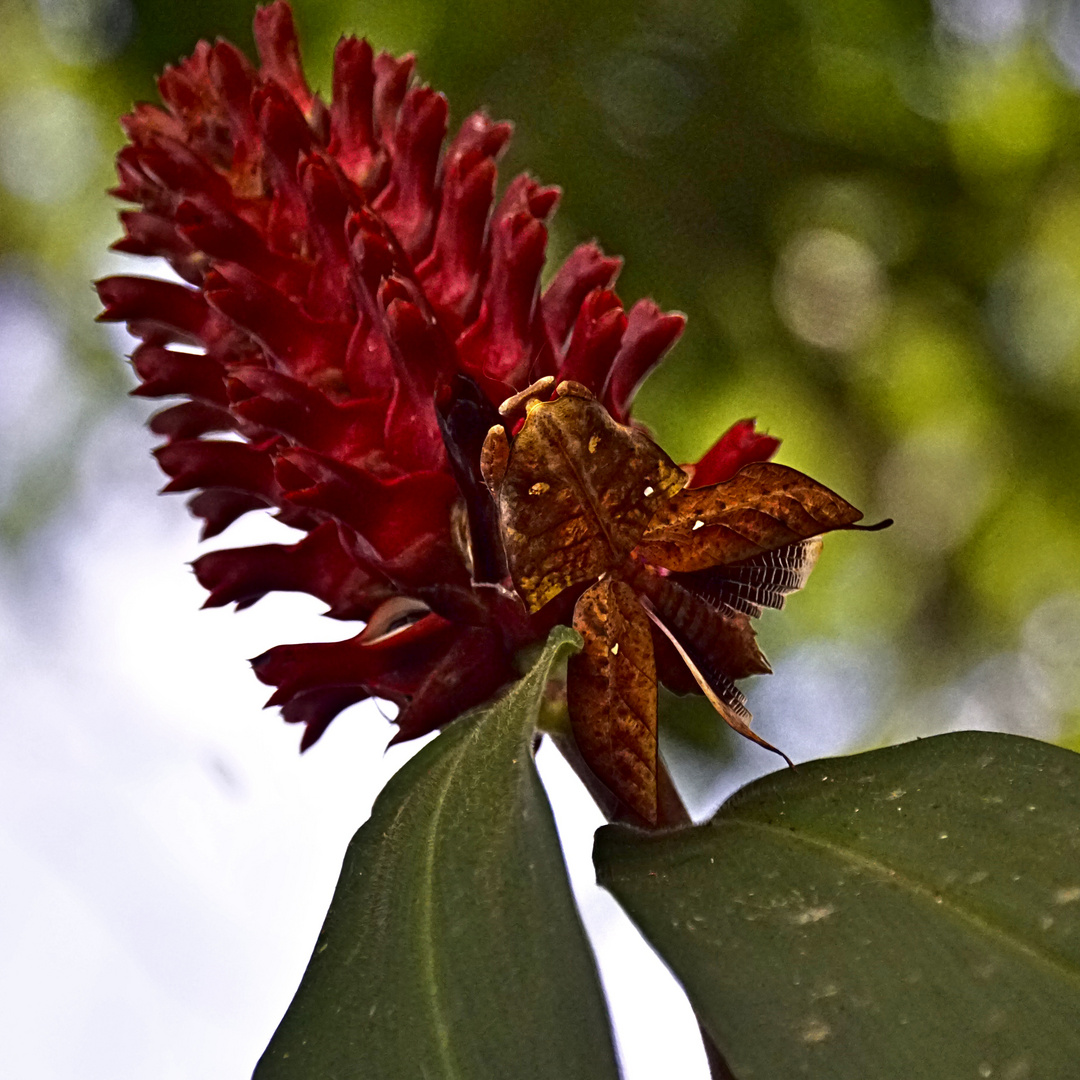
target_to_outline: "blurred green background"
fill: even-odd
[[[454,122],[481,105],[518,127],[502,176],[524,169],[565,189],[552,234],[552,263],[590,236],[627,260],[618,289],[628,303],[645,294],[690,316],[685,338],[640,395],[636,411],[677,460],[694,460],[728,424],[746,415],[785,440],[778,458],[835,488],[874,518],[892,516],[898,524],[883,534],[832,537],[810,585],[780,616],[766,615],[761,637],[778,673],[751,694],[765,736],[783,745],[835,729],[834,744],[870,745],[954,727],[996,727],[1080,746],[1080,106],[1080,6],[1019,0],[662,0],[655,3],[295,0],[309,81],[326,92],[333,44],[343,31],[366,35],[378,47],[418,53],[420,76],[449,95]],[[82,442],[102,423],[137,423],[146,411],[122,396],[133,382],[111,336],[91,323],[98,306],[88,282],[120,264],[104,250],[119,234],[115,205],[104,197],[121,137],[116,119],[134,99],[155,99],[154,74],[204,37],[226,36],[251,51],[250,0],[0,0],[0,537],[6,561],[19,561],[70,488]],[[671,743],[731,753],[715,724],[686,722]]]

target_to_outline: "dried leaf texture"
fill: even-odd
[[[592,586],[579,598],[574,615],[574,627],[583,635],[584,650],[570,659],[567,692],[571,724],[583,758],[603,783],[649,823],[657,821],[657,686],[649,620],[628,584],[606,579]]]
[[[554,401],[529,401],[526,420],[515,440],[506,468],[484,470],[492,480],[499,509],[500,529],[514,585],[533,613],[567,588],[587,581],[619,565],[636,545],[666,502],[686,484],[686,476],[647,435],[615,422],[604,407],[587,391],[564,381]],[[490,445],[488,459],[500,457]]]
[[[862,518],[862,513],[835,493],[796,470],[770,463],[747,464],[732,480],[714,486],[680,491],[658,509],[645,532],[639,550],[645,561],[679,572],[693,572],[744,560],[833,530],[847,528]]]

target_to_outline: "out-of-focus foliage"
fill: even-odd
[[[554,256],[591,235],[628,261],[620,285],[627,300],[646,294],[691,316],[685,338],[639,398],[637,411],[677,460],[694,460],[729,422],[748,415],[785,440],[778,459],[819,478],[874,515],[898,519],[888,534],[830,539],[812,583],[762,635],[779,672],[757,692],[754,711],[838,725],[863,744],[976,723],[1074,742],[1080,718],[1080,498],[1080,105],[1080,5],[1016,0],[657,0],[647,3],[498,0],[294,0],[309,73],[325,93],[333,44],[343,30],[366,34],[377,47],[418,52],[422,77],[446,92],[457,120],[481,104],[518,125],[505,174],[526,167],[567,192],[555,223]],[[203,37],[225,35],[250,50],[249,1],[0,0],[0,538],[20,543],[62,494],[85,432],[118,402],[128,381],[109,338],[90,322],[97,306],[87,282],[109,265],[102,250],[119,232],[104,193],[121,136],[115,119],[133,99],[154,97],[153,74]]]

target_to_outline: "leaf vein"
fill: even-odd
[[[840,861],[873,872],[885,880],[907,889],[910,893],[945,909],[962,921],[966,922],[989,938],[994,939],[1051,970],[1060,977],[1080,989],[1080,971],[1058,957],[1012,935],[1007,928],[997,925],[983,916],[959,904],[956,900],[903,872],[873,858],[829,840],[765,822],[734,818],[728,818],[716,823],[721,826],[735,825],[784,837],[790,841],[825,851]]]

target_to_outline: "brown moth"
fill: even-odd
[[[599,779],[646,822],[657,821],[657,679],[684,691],[695,683],[733,730],[775,751],[750,730],[750,714],[734,680],[771,670],[757,646],[750,620],[804,585],[821,549],[821,533],[854,527],[863,515],[838,495],[797,471],[771,463],[747,464],[731,481],[688,490],[688,476],[643,431],[618,424],[587,388],[566,380],[552,392],[553,378],[547,377],[504,403],[499,412],[513,425],[510,437],[503,425],[492,426],[483,445],[481,469],[495,503],[497,527],[514,587],[531,614],[568,589],[588,585],[575,603],[573,623],[584,639],[584,649],[569,662],[567,696],[572,729],[583,758]]]

